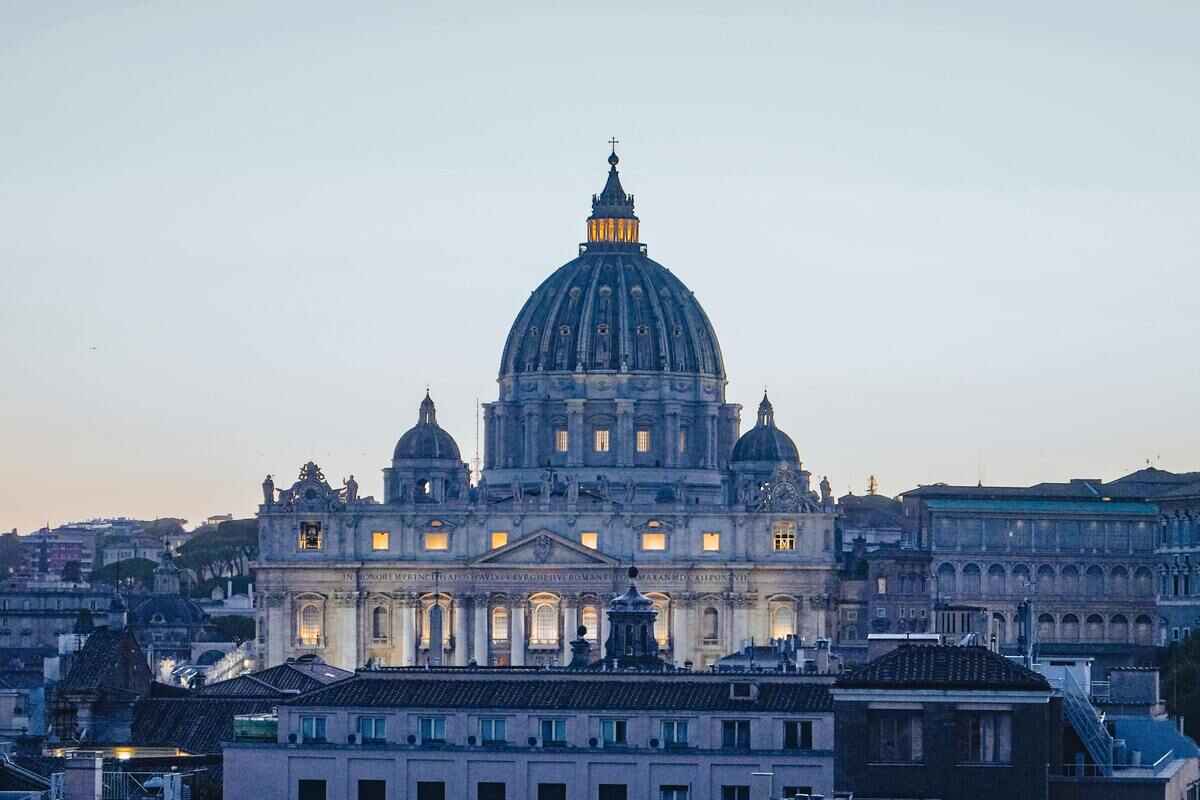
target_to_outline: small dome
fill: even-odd
[[[638,572],[637,567],[631,567],[629,571],[630,585],[626,592],[614,598],[609,605],[609,610],[613,612],[648,612],[653,610],[654,604],[651,599],[639,591],[633,581],[637,578]]]
[[[394,450],[393,459],[397,460],[416,459],[448,460],[461,461],[460,450],[452,437],[437,424],[435,406],[427,390],[426,395],[420,406],[418,423],[401,437]]]
[[[758,411],[758,419],[755,427],[740,437],[734,447],[731,462],[761,462],[784,463],[798,466],[800,462],[797,449],[791,438],[784,432],[775,426],[773,408],[765,392]]]

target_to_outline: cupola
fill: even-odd
[[[634,197],[623,190],[617,169],[619,158],[615,151],[617,140],[613,138],[610,142],[614,148],[608,159],[610,168],[605,186],[601,193],[592,197],[592,213],[587,222],[587,242],[591,245],[637,246],[639,241],[639,221],[634,212]]]

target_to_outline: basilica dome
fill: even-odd
[[[393,456],[393,460],[414,460],[429,459],[461,461],[460,451],[452,436],[437,424],[435,406],[427,390],[426,395],[420,406],[418,423],[401,436],[395,448]]]
[[[520,373],[601,371],[678,373],[725,378],[724,364],[714,328],[692,292],[665,267],[647,257],[645,247],[638,242],[639,222],[633,211],[633,196],[624,192],[616,168],[619,160],[615,153],[609,157],[610,169],[604,190],[592,198],[592,214],[587,221],[587,240],[578,257],[556,270],[527,299],[508,335],[500,368],[500,378]]]
[[[775,425],[772,405],[765,392],[759,407],[756,425],[740,437],[734,446],[731,463],[757,462],[783,463],[798,466],[800,462],[797,449],[792,439]]]

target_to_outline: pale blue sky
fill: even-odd
[[[253,511],[265,472],[283,482],[314,457],[334,482],[354,472],[365,494],[381,494],[381,470],[430,382],[442,421],[471,457],[474,398],[492,399],[502,339],[528,292],[577,250],[591,193],[602,188],[609,136],[620,137],[624,186],[635,194],[649,252],[693,288],[718,330],[730,377],[729,399],[746,404],[748,423],[765,383],[807,466],[842,493],[876,474],[889,495],[928,481],[1014,483],[1117,475],[1156,457],[1166,469],[1200,468],[1198,333],[1200,314],[1199,6],[1180,3],[830,4],[555,4],[89,3],[9,2],[0,11],[0,530],[104,514],[202,516]]]

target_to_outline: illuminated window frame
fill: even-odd
[[[386,551],[390,549],[390,531],[372,531],[372,551]]]
[[[598,428],[594,430],[594,451],[598,453],[606,453],[610,451],[610,431],[606,428]]]
[[[659,552],[666,551],[667,547],[667,537],[665,532],[659,531],[649,531],[641,533],[640,548],[642,551],[653,552]]]
[[[636,451],[639,453],[649,453],[651,450],[652,439],[650,430],[644,428],[636,430]]]
[[[721,537],[719,532],[708,531],[702,533],[702,552],[720,552],[720,539]]]
[[[322,527],[320,522],[301,522],[300,527],[297,545],[297,549],[301,551],[319,551],[323,549],[323,534]]]
[[[598,532],[592,531],[588,531],[580,533],[580,540],[582,545],[590,549],[597,550],[598,548]]]
[[[490,535],[490,548],[493,550],[498,549],[507,545],[509,540],[509,533],[506,531],[492,531]]]
[[[774,523],[773,528],[773,550],[780,552],[794,551],[796,548],[796,526],[795,522],[788,520],[782,520]]]
[[[433,531],[427,532],[423,535],[423,549],[427,551],[447,551],[449,548],[449,534],[444,531]]]
[[[559,453],[567,453],[569,449],[569,433],[567,429],[563,428],[555,429],[554,435],[555,447],[555,451]]]

